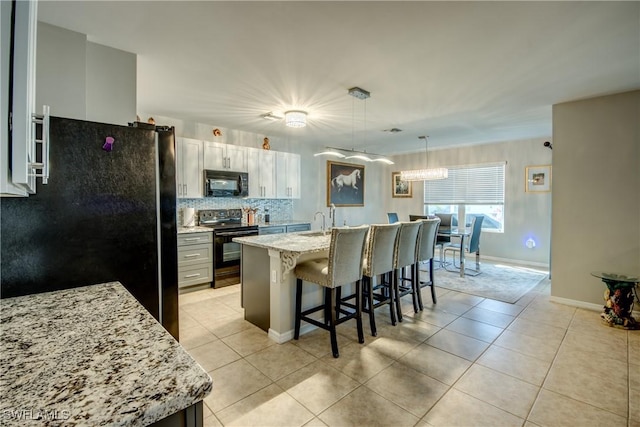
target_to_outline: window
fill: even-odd
[[[490,230],[500,232],[504,232],[504,211],[505,163],[492,164],[450,167],[448,179],[424,182],[424,201],[426,214],[433,214],[437,212],[460,214],[464,216],[469,226],[473,216],[484,215],[483,230]]]

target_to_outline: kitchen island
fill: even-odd
[[[212,389],[211,378],[131,294],[118,281],[101,284],[0,300],[0,403],[3,425],[111,425],[144,426],[156,423],[160,425],[202,425],[202,400]]]
[[[327,256],[330,242],[330,233],[314,232],[291,233],[254,236],[234,238],[234,242],[242,243],[241,270],[242,302],[245,313],[245,319],[266,331],[271,339],[279,343],[287,342],[293,338],[296,280],[292,271],[298,262],[320,257]],[[322,292],[319,286],[317,290],[305,291],[304,302],[309,305],[318,304],[322,297]]]

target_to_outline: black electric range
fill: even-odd
[[[259,234],[258,225],[248,225],[242,222],[242,209],[212,209],[210,210],[200,210],[198,214],[199,222],[199,226],[210,227],[213,229],[213,235],[214,259],[213,264],[214,274],[213,287],[216,288],[236,284],[240,282],[240,269],[241,245],[232,241],[233,238],[238,237],[250,236]]]

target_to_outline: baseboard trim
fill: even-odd
[[[554,296],[550,296],[550,301],[559,303],[565,305],[596,311],[600,312],[603,310],[604,304],[598,304],[590,303],[582,301],[575,300]],[[632,315],[636,320],[640,319],[640,312],[637,310],[633,310]]]
[[[549,264],[545,263],[530,261],[519,260],[515,259],[511,259],[496,257],[483,255],[481,254],[480,258],[481,264],[483,260],[490,261],[493,263],[500,262],[519,265],[523,266],[527,266],[543,268],[549,270]],[[468,254],[467,259],[471,261],[471,263],[475,262],[475,254]]]
[[[590,303],[582,301],[559,297],[555,296],[550,296],[550,301],[559,303],[565,305],[581,308],[594,311],[601,311],[603,306],[602,304],[598,304]]]
[[[283,333],[279,333],[276,331],[270,328],[268,332],[268,337],[277,343],[281,344],[289,341],[294,339],[294,329],[290,330]],[[316,326],[309,324],[301,325],[300,334],[303,335],[317,328]]]

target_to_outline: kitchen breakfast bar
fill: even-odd
[[[233,242],[242,243],[241,273],[242,291],[242,303],[245,313],[245,319],[266,331],[271,339],[279,343],[283,343],[292,339],[294,332],[295,285],[296,281],[293,271],[298,262],[328,255],[330,240],[330,233],[315,232],[306,232],[244,237],[235,238]],[[313,290],[306,290],[304,299],[309,304],[318,303],[322,298],[321,289]],[[317,292],[317,296],[311,295]]]

